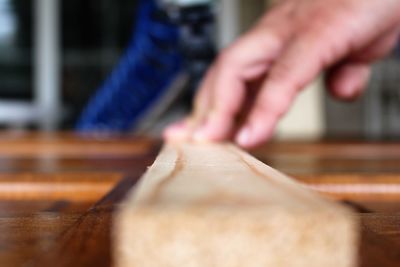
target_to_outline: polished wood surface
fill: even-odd
[[[2,133],[0,140],[0,266],[110,266],[112,262],[111,247],[111,219],[116,206],[152,162],[160,147],[160,142],[147,139],[123,136],[56,134],[52,135],[11,133]],[[362,226],[360,255],[361,259],[361,266],[400,266],[400,144],[386,143],[367,143],[353,142],[341,143],[329,142],[307,143],[272,143],[252,152],[260,159],[270,165],[298,179],[323,194],[345,203],[357,210]]]

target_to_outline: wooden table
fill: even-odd
[[[126,136],[108,136],[94,135],[80,136],[69,134],[46,135],[42,134],[10,134],[2,133],[0,139],[0,266],[111,266],[112,256],[110,252],[111,236],[110,232],[112,213],[118,203],[152,162],[160,146],[160,142]],[[270,165],[289,174],[328,196],[343,202],[357,210],[362,223],[361,266],[400,266],[400,144],[356,143],[338,143],[320,142],[318,143],[272,143],[252,152],[259,158]]]

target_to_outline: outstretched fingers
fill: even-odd
[[[320,36],[312,35],[304,35],[293,40],[291,44],[283,52],[279,59],[271,67],[255,103],[247,118],[246,122],[238,132],[235,138],[236,142],[240,145],[247,148],[256,146],[268,140],[272,135],[277,121],[287,112],[298,93],[302,89],[309,83],[316,78],[326,62],[324,60],[325,47],[323,47],[324,43],[318,40]]]

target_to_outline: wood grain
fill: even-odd
[[[154,160],[160,146],[160,141],[134,137],[129,135],[109,135],[89,134],[84,136],[70,133],[45,134],[41,133],[12,133],[0,132],[0,176],[8,183],[15,178],[16,185],[20,180],[27,184],[32,183],[37,186],[44,181],[49,187],[54,176],[54,191],[63,192],[60,198],[52,196],[51,191],[43,192],[43,196],[31,194],[36,190],[28,189],[32,193],[25,195],[0,197],[0,266],[111,266],[110,226],[113,212],[123,196]],[[361,194],[354,192],[336,192],[334,198],[357,210],[361,225],[360,267],[381,266],[400,266],[400,224],[399,215],[400,209],[399,194],[375,194],[374,183],[380,184],[382,180],[394,185],[399,184],[400,176],[400,143],[322,142],[281,142],[271,143],[252,152],[261,160],[303,182],[320,185],[334,183],[347,185],[365,183],[373,189],[369,192],[365,191]],[[101,190],[94,189],[92,197],[78,199],[80,179],[85,183],[93,181],[95,189],[97,178],[100,184],[106,181],[108,173],[113,178],[118,173],[122,180],[116,181],[109,179],[110,188],[116,187],[104,196]],[[62,191],[61,183],[64,178],[67,184],[76,186],[76,191]],[[84,151],[87,145],[91,150]]]
[[[240,266],[309,266],[355,266],[357,262],[358,242],[358,222],[355,216],[347,209],[335,203],[326,200],[279,172],[265,165],[232,145],[226,144],[184,144],[167,144],[157,158],[155,162],[141,180],[137,189],[132,191],[122,205],[115,219],[115,258],[117,267],[140,266],[188,266],[192,267],[209,266],[229,267]]]
[[[77,219],[78,220],[59,236],[53,246],[50,253],[42,255],[34,261],[35,266],[51,266],[56,263],[59,266],[76,266],[77,262],[81,266],[111,266],[111,251],[110,247],[111,241],[111,221],[114,209],[114,205],[121,200],[136,181],[138,177],[127,177],[119,182],[117,186],[84,214]]]
[[[123,195],[123,190],[128,190],[153,159],[158,146],[158,142],[127,136],[80,136],[72,134],[16,134],[0,133],[0,231],[0,266],[110,266],[110,228],[113,206]],[[91,149],[85,152],[86,146]]]

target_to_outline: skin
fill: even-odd
[[[230,46],[222,51],[207,73],[196,95],[194,109],[187,118],[168,127],[164,133],[164,138],[168,140],[222,141],[231,139],[241,146],[247,148],[256,146],[270,139],[278,121],[288,110],[300,91],[324,70],[327,87],[332,95],[343,100],[352,100],[359,96],[369,79],[371,64],[380,59],[392,50],[398,39],[400,30],[400,0],[283,0],[271,8],[252,29],[242,36]]]

